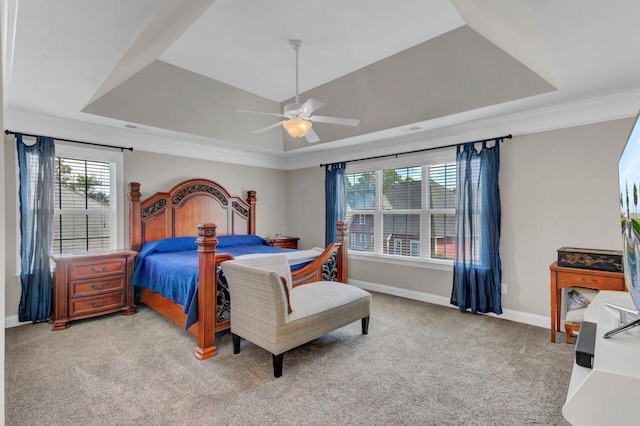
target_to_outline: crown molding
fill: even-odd
[[[272,152],[266,149],[240,145],[199,136],[161,130],[163,134],[156,134],[146,129],[123,129],[96,123],[82,121],[11,109],[5,109],[4,124],[6,129],[18,132],[47,135],[47,136],[127,147],[132,147],[136,150],[243,165],[279,169],[283,169],[283,160],[280,152]]]
[[[424,131],[407,134],[400,130],[409,126],[395,129],[397,135],[388,135],[389,131],[379,132],[388,134],[366,144],[366,148],[360,143],[350,143],[346,140],[329,142],[319,146],[320,150],[309,149],[305,148],[285,153],[289,170],[313,167],[323,163],[329,163],[371,156],[384,155],[405,151],[435,147],[510,134],[515,136],[542,132],[626,118],[635,116],[640,108],[640,90],[626,92],[525,111],[497,114],[492,116],[434,128]],[[498,106],[499,111],[506,108]]]
[[[433,120],[419,124],[433,127],[425,131],[406,133],[405,126],[368,135],[320,144],[288,152],[276,152],[261,148],[160,129],[147,128],[131,130],[101,124],[46,115],[6,108],[4,120],[5,127],[11,130],[114,145],[131,146],[136,150],[243,165],[284,170],[294,170],[318,166],[322,163],[329,163],[359,158],[441,146],[509,134],[516,136],[596,123],[635,116],[640,108],[640,89],[605,96],[534,109],[528,111],[508,112],[518,106],[516,102],[487,108],[479,112],[464,113],[457,119],[461,122],[450,124],[456,120],[445,118],[438,123]],[[483,114],[492,116],[476,118]]]

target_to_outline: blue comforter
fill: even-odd
[[[182,237],[159,240],[144,244],[137,257],[132,282],[136,286],[147,288],[183,306],[183,312],[187,314],[186,329],[197,322],[198,316],[198,255],[196,242],[196,237]],[[228,253],[235,257],[248,254],[265,253],[281,253],[293,250],[272,247],[267,241],[258,236],[252,235],[230,235],[218,237],[217,253]],[[293,266],[292,271],[305,265],[302,264]]]

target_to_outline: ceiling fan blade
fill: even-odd
[[[343,125],[350,126],[354,126],[354,127],[359,125],[359,119],[343,118],[336,117],[320,116],[312,116],[308,119],[313,122],[325,123]]]
[[[237,112],[246,113],[258,114],[263,115],[280,117],[287,118],[285,115],[277,113],[273,113],[256,111],[247,110],[241,109],[237,109]]]
[[[324,103],[320,101],[315,99],[310,98],[297,110],[303,114],[303,115],[308,116],[314,111],[320,108],[325,105]]]
[[[309,128],[309,129],[305,135],[305,139],[306,138],[308,143],[314,143],[319,141],[320,139],[317,134],[313,129],[314,128]]]
[[[257,130],[253,131],[254,134],[262,133],[263,132],[279,126],[287,120],[283,120],[283,121],[278,122],[262,128]]]

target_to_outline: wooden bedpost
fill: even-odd
[[[255,235],[256,231],[255,207],[257,199],[255,190],[249,190],[247,193],[247,203],[250,205],[248,223],[248,234]]]
[[[211,223],[198,225],[198,236],[196,243],[198,247],[199,265],[198,292],[198,329],[197,338],[198,342],[195,357],[200,360],[204,360],[216,356],[215,337],[216,313],[217,294],[216,296],[216,248],[218,241],[215,236],[216,234],[216,225]]]
[[[128,197],[130,201],[129,206],[129,233],[130,249],[137,251],[140,250],[142,243],[141,215],[140,202],[141,198],[140,187],[140,183],[136,182],[129,182],[129,190]]]
[[[336,234],[337,242],[341,244],[338,250],[339,273],[338,280],[339,282],[346,283],[348,282],[348,251],[346,226],[343,221],[338,221],[336,225],[337,230]]]

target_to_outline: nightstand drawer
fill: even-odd
[[[267,241],[274,247],[280,248],[297,249],[298,247],[298,242],[299,238],[295,237],[279,237],[275,238],[268,238]]]
[[[69,297],[93,296],[125,289],[126,281],[125,276],[116,276],[114,277],[107,277],[99,280],[87,281],[71,281],[70,284]]]
[[[563,284],[563,287],[567,285],[604,290],[613,290],[624,291],[624,281],[622,277],[596,276],[597,275],[562,272],[557,272],[557,282]]]
[[[70,265],[70,280],[76,280],[87,279],[109,275],[118,274],[125,274],[126,270],[126,258],[112,258],[107,260],[75,262]]]
[[[74,316],[87,315],[98,312],[106,311],[119,308],[125,306],[125,296],[124,292],[119,292],[110,294],[102,296],[77,299],[71,299],[69,302],[69,315],[73,317]]]

